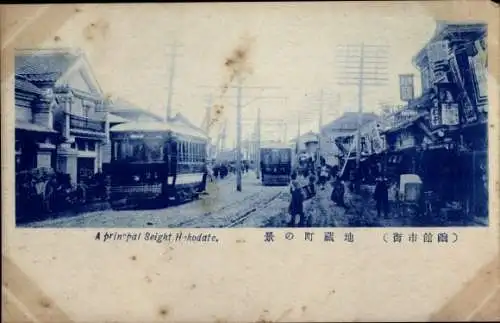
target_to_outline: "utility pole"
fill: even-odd
[[[240,192],[242,191],[241,183],[241,131],[242,133],[241,124],[241,112],[242,108],[241,104],[242,88],[242,78],[238,76],[237,95],[237,118],[236,123],[237,131],[236,136],[237,138],[236,161],[237,177],[236,190]]]
[[[321,88],[320,94],[319,111],[318,130],[318,148],[316,160],[318,166],[320,162],[320,160],[322,145],[321,141],[322,137],[321,133],[323,124],[323,96],[324,92]]]
[[[261,170],[260,161],[261,163],[260,156],[261,136],[261,110],[258,106],[257,115],[256,138],[256,164],[257,162],[256,168],[257,172],[256,175],[257,179],[260,179]]]
[[[208,144],[206,153],[208,157],[208,158],[212,158],[212,139],[210,136],[210,121],[211,115],[212,97],[210,94],[207,98],[206,114],[205,115],[203,127],[208,138]]]
[[[301,115],[299,110],[298,112],[298,123],[297,132],[296,149],[296,153],[298,153],[300,149],[299,150],[300,144],[300,125]]]
[[[284,139],[283,139],[285,144],[289,143],[288,142],[287,138],[288,136],[287,131],[288,133],[288,126],[286,122],[284,122]]]
[[[337,49],[344,52],[341,55],[342,59],[337,61],[344,72],[340,78],[339,85],[348,85],[358,87],[358,113],[356,143],[356,168],[359,175],[360,168],[361,146],[361,134],[363,107],[363,100],[364,90],[366,86],[380,86],[387,85],[388,54],[387,50],[388,46],[384,45],[369,45],[362,42],[359,44],[341,46]]]
[[[166,121],[170,120],[172,116],[172,105],[173,87],[175,71],[176,58],[180,56],[177,51],[178,48],[184,46],[182,45],[176,41],[173,41],[175,42],[169,45],[171,48],[171,52],[167,55],[171,57],[169,76],[169,86],[168,93],[166,117]]]

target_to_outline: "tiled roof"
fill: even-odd
[[[112,133],[143,132],[164,132],[171,131],[178,134],[196,137],[206,139],[207,137],[203,135],[191,128],[181,127],[177,123],[155,122],[134,122],[122,123],[115,126],[111,127],[110,132]]]
[[[36,94],[41,94],[41,90],[36,86],[32,83],[21,77],[16,76],[15,81],[15,91],[19,90]]]
[[[197,131],[201,134],[205,135],[205,132],[199,127],[198,127],[195,125],[188,119],[183,115],[181,113],[177,113],[171,121],[175,123],[178,123],[182,125],[185,125]]]
[[[29,53],[16,53],[15,64],[16,74],[21,75],[26,75],[28,80],[36,82],[39,81],[56,80],[74,64],[80,56],[69,52],[53,51],[45,51],[35,52],[37,51]]]
[[[112,98],[112,103],[110,107],[110,112],[113,112],[118,115],[124,116],[132,114],[133,115],[145,115],[150,117],[158,121],[163,121],[163,118],[147,110],[143,109],[132,103],[120,97],[115,97],[117,98]]]
[[[339,118],[338,118],[323,126],[322,129],[327,129],[334,128],[332,129],[342,128],[342,125],[347,124],[353,124],[355,129],[356,128],[357,128],[358,117],[358,113],[356,112],[346,112]],[[375,120],[379,118],[376,114],[372,113],[362,113],[361,119],[361,123],[364,124],[371,121]]]
[[[108,121],[111,123],[122,123],[129,122],[131,121],[127,119],[111,113],[109,113],[108,116]]]

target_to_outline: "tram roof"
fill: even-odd
[[[263,144],[259,147],[262,149],[262,148],[271,149],[289,149],[293,148],[289,145],[282,143],[265,143],[267,144]]]
[[[170,131],[176,134],[206,139],[208,138],[206,135],[190,127],[186,127],[181,125],[163,122],[149,121],[132,121],[125,123],[119,124],[111,127],[110,132],[118,133],[133,132],[165,132]]]

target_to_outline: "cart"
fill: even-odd
[[[400,174],[399,189],[397,199],[399,204],[402,215],[406,218],[413,218],[422,215],[422,180],[418,175],[414,174]]]

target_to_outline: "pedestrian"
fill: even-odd
[[[314,175],[310,175],[308,179],[309,181],[307,187],[307,199],[312,198],[315,196],[316,196],[316,190],[315,183],[316,179]]]
[[[319,172],[319,179],[318,183],[320,187],[321,191],[325,189],[325,185],[329,177],[329,170],[324,159],[321,159],[321,164]]]
[[[384,216],[386,218],[388,217],[389,209],[389,201],[388,197],[389,193],[387,182],[385,178],[381,177],[379,177],[376,184],[374,194],[374,198],[376,202],[377,212],[378,217],[380,217],[383,210]]]
[[[220,169],[220,165],[215,165],[215,167],[213,169],[214,178],[217,180],[219,176]]]
[[[55,206],[56,201],[58,184],[57,181],[55,174],[50,176],[49,177],[44,189],[44,200],[45,211],[48,213],[52,213]]]
[[[209,194],[207,192],[206,194],[207,179],[209,175],[209,171],[208,166],[206,163],[204,166],[203,172],[202,181],[199,187],[198,192],[203,195]]]
[[[208,178],[210,183],[211,181],[211,183],[215,181],[214,176],[214,169],[212,165],[210,163],[207,167],[208,171]]]
[[[291,199],[289,207],[289,214],[291,215],[291,219],[289,225],[290,227],[294,227],[296,222],[296,216],[299,215],[299,222],[298,226],[300,227],[304,226],[305,216],[303,207],[304,197],[298,180],[295,174],[292,178],[290,190],[291,192]]]
[[[345,189],[344,184],[341,179],[339,175],[336,175],[332,183],[333,189],[330,198],[336,205],[346,208],[346,206],[344,200]]]

